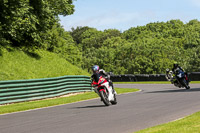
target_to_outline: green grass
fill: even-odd
[[[32,101],[28,102],[17,103],[5,105],[0,106],[0,114],[2,114],[14,112],[29,110],[39,108],[47,107],[52,106],[59,105],[81,101],[96,98],[99,96],[94,92],[85,92],[87,93],[83,93],[72,96],[65,97],[61,97],[52,99],[48,99],[36,101]],[[122,88],[115,88],[116,92],[119,94],[133,92],[138,91],[138,89]]]
[[[35,79],[40,78],[57,77],[67,75],[87,75],[89,76],[90,74],[75,66],[68,62],[64,59],[53,53],[41,50],[35,51],[35,55],[33,56],[24,52],[19,50],[15,50],[11,52],[5,50],[2,52],[2,56],[0,56],[0,62],[1,66],[0,73],[0,80],[7,80],[28,79]]]
[[[200,81],[192,81],[189,83],[195,84],[199,84],[200,82]]]
[[[136,132],[134,133],[200,133],[200,112],[196,112],[198,113],[195,113],[182,119],[164,124],[150,128],[146,129]]]

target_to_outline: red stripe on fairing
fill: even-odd
[[[101,89],[98,91],[104,91],[105,93],[105,89]]]

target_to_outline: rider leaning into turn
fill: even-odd
[[[96,82],[98,82],[100,76],[104,76],[109,83],[109,85],[113,87],[113,84],[111,80],[110,79],[110,75],[103,70],[104,69],[99,69],[99,66],[98,65],[94,65],[93,67],[92,65],[92,69],[93,73],[91,77],[93,81],[94,80]]]
[[[174,63],[173,65],[172,72],[175,73],[176,73],[176,70],[180,70],[184,72],[188,78],[188,73],[184,71],[184,69],[180,66],[178,65],[180,64]],[[188,80],[190,83],[189,77]]]

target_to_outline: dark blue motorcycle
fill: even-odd
[[[179,69],[178,68],[175,72],[175,75],[174,76],[176,80],[175,81],[179,87],[185,87],[186,89],[190,89],[188,76],[187,75],[185,72]]]

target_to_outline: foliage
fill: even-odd
[[[4,48],[11,51],[17,48],[23,49],[27,54],[37,56],[37,49],[43,49],[55,53],[66,60],[75,65],[89,71],[92,65],[96,64],[107,71],[111,71],[115,74],[148,74],[165,73],[165,69],[172,67],[173,62],[177,62],[187,71],[200,71],[200,22],[197,20],[192,20],[187,23],[184,23],[180,20],[170,20],[166,22],[160,22],[150,23],[144,26],[133,27],[123,32],[116,29],[109,29],[102,31],[87,26],[74,28],[70,31],[65,31],[59,23],[58,15],[64,15],[64,16],[73,14],[74,10],[73,0],[0,0],[0,56],[3,56]]]
[[[75,29],[76,28],[72,28],[72,31],[70,33],[77,45],[78,44],[82,42],[81,34],[89,29],[93,29],[87,26],[84,27],[78,27]]]
[[[80,65],[82,61],[81,53],[78,47],[76,46],[74,41],[72,37],[69,32],[64,31],[64,29],[59,25],[53,25],[55,26],[44,35],[44,42],[46,46],[48,51],[53,52],[59,55],[71,63],[75,65],[80,66]]]
[[[115,74],[148,74],[165,73],[165,68],[171,68],[174,62],[178,62],[185,70],[190,71],[200,71],[200,57],[199,49],[200,47],[200,22],[197,20],[192,20],[185,24],[179,20],[171,20],[166,22],[162,22],[150,23],[144,26],[133,27],[122,33],[115,29],[110,29],[102,31],[99,31],[93,28],[85,27],[79,27],[75,30],[72,30],[71,34],[73,38],[76,42],[76,45],[81,49],[83,57],[83,61],[82,68],[85,69],[90,68],[92,65],[97,64],[102,68],[107,71],[111,71]]]
[[[1,39],[0,41],[3,46],[11,45],[17,47],[21,47],[25,46],[26,47],[34,47],[38,48],[43,47],[42,39],[41,35],[42,33],[46,33],[49,29],[51,29],[54,24],[58,22],[58,15],[68,15],[72,14],[74,10],[74,6],[72,4],[72,0],[1,0],[0,3],[0,27],[1,31],[0,35]]]

